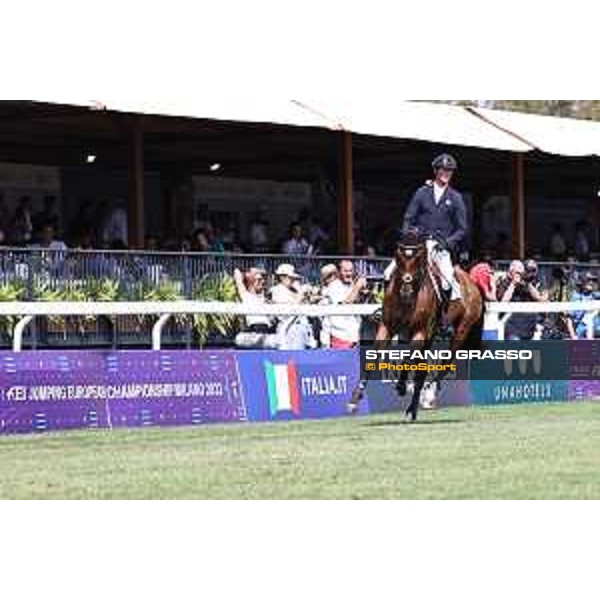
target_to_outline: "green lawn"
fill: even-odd
[[[600,498],[600,403],[531,405],[491,408],[456,408],[421,414],[421,420],[415,425],[404,425],[399,415],[376,416],[309,422],[250,424],[188,428],[86,431],[0,438],[0,498],[411,498]]]

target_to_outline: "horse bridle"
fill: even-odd
[[[400,276],[400,279],[403,284],[409,285],[416,284],[420,285],[424,278],[424,273],[422,269],[419,274],[414,276],[408,273],[405,273]],[[411,258],[418,253],[419,250],[424,247],[422,244],[416,245],[409,245],[405,246],[401,244],[397,247],[405,258]],[[426,253],[426,247],[425,250]]]

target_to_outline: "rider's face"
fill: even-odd
[[[436,182],[440,185],[445,186],[449,184],[451,180],[453,175],[453,170],[439,169],[435,172]]]

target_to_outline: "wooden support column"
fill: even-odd
[[[514,153],[512,157],[511,172],[511,203],[512,225],[512,257],[521,259],[525,258],[525,201],[524,168],[524,155],[521,153]]]
[[[339,250],[346,254],[353,254],[354,250],[354,222],[353,199],[353,157],[352,136],[351,132],[343,131],[341,133],[340,164],[340,179],[338,203],[338,240]]]
[[[480,259],[482,255],[482,240],[481,236],[482,224],[482,209],[487,195],[484,191],[477,189],[472,194],[471,208],[472,212],[472,217],[471,228],[472,234],[470,242],[470,250],[471,258],[476,257]]]
[[[128,203],[128,233],[129,237],[128,244],[130,248],[143,248],[145,239],[145,217],[144,194],[144,157],[142,116],[134,116],[129,123],[128,156],[128,180],[129,184]]]

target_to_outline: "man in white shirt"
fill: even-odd
[[[43,267],[50,269],[56,269],[61,267],[66,257],[65,253],[67,249],[66,244],[62,241],[54,239],[55,231],[52,224],[46,223],[40,231],[40,243],[30,247],[41,250],[40,255],[43,262]]]
[[[289,238],[283,243],[282,252],[289,255],[310,254],[311,250],[309,243],[303,236],[302,228],[299,223],[293,223],[290,227],[290,231]]]
[[[63,250],[61,251],[67,250],[66,244],[62,241],[55,239],[55,230],[53,224],[47,223],[42,226],[40,233],[40,243],[32,246],[36,248],[58,251]]]
[[[127,212],[122,204],[120,202],[110,213],[103,225],[102,234],[102,241],[106,244],[110,244],[118,240],[122,242],[127,246],[128,244],[128,217]]]
[[[266,219],[264,210],[261,208],[256,214],[254,219],[250,226],[249,238],[252,252],[267,252],[269,245],[269,238],[268,229],[269,225]]]
[[[356,302],[362,290],[366,287],[367,283],[365,277],[354,278],[354,267],[352,262],[348,260],[341,260],[339,267],[339,275],[326,285],[323,291],[323,297],[333,304],[351,304]],[[357,316],[332,316],[328,318],[326,327],[329,334],[331,349],[346,349],[354,347],[358,344],[360,337],[361,318]]]

